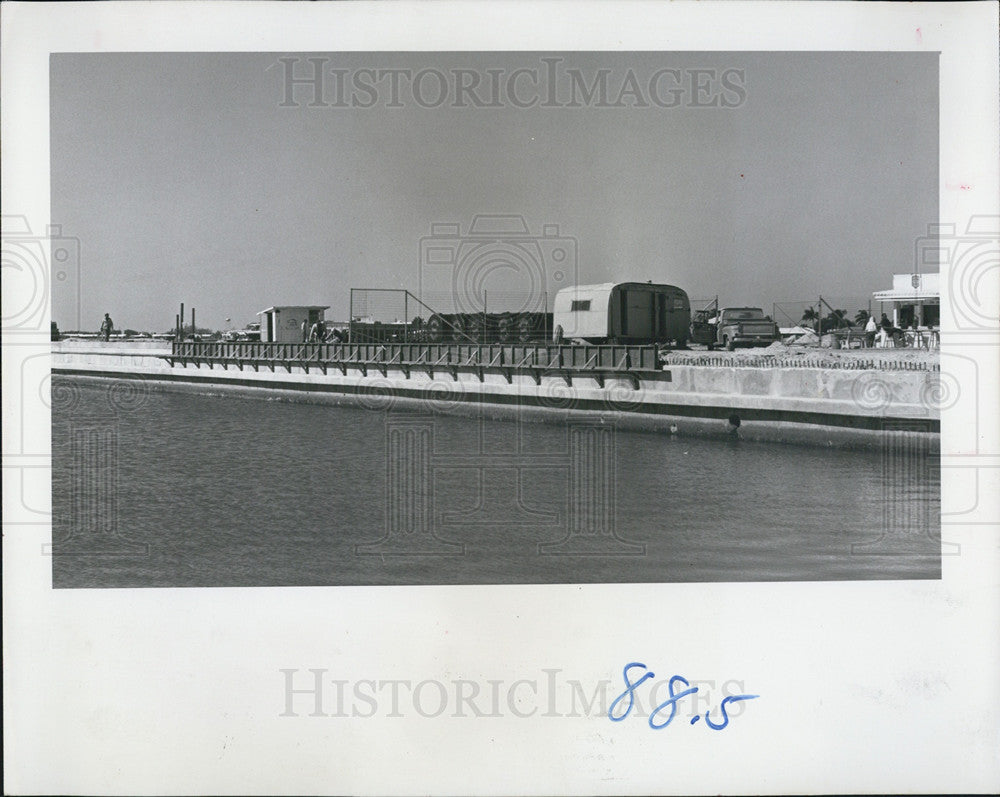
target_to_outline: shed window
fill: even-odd
[[[581,311],[589,311],[591,304],[591,300],[572,300],[571,309],[572,312]]]

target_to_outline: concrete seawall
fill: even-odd
[[[682,434],[729,434],[731,415],[740,419],[739,435],[746,439],[829,445],[878,445],[886,433],[939,436],[939,412],[935,404],[941,374],[927,371],[850,370],[829,368],[781,368],[668,365],[669,380],[642,380],[637,389],[629,379],[607,378],[602,388],[596,379],[574,376],[572,386],[559,376],[544,376],[539,385],[528,375],[514,374],[511,383],[498,374],[434,374],[413,370],[408,375],[390,366],[382,373],[330,370],[325,375],[313,367],[306,373],[301,367],[253,368],[219,363],[173,367],[161,356],[170,354],[170,347],[159,342],[120,343],[68,341],[53,343],[52,373],[104,379],[139,379],[153,389],[181,389],[215,393],[229,392],[326,403],[359,402],[367,406],[426,406],[434,411],[479,412],[479,405],[489,404],[495,418],[515,413],[543,416],[558,411],[600,416],[612,414],[623,427],[672,430]]]

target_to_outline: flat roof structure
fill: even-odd
[[[891,289],[873,292],[873,301],[892,304],[892,321],[895,326],[908,326],[913,322],[920,328],[928,324],[939,325],[940,321],[939,304],[940,306],[939,272],[927,273],[893,274],[893,285]]]
[[[903,302],[912,303],[917,302],[936,303],[940,300],[939,279],[939,273],[930,273],[926,274],[893,274],[893,288],[886,290],[873,292],[873,300],[883,302]]]

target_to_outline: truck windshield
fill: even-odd
[[[724,311],[724,318],[727,320],[761,320],[765,318],[762,310],[757,308],[743,308],[736,310],[730,310]]]

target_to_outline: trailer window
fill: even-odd
[[[571,309],[572,312],[581,311],[589,311],[591,306],[591,300],[572,300]]]

